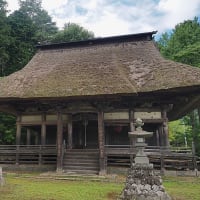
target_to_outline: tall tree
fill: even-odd
[[[37,28],[36,36],[36,40],[41,43],[48,42],[50,39],[52,35],[56,33],[58,29],[57,30],[56,23],[51,21],[53,20],[52,19],[48,12],[42,8],[42,0],[19,0],[20,9],[18,10],[20,11],[28,16],[32,21]]]
[[[165,57],[176,61],[195,66],[199,66],[200,62],[200,56],[198,56],[200,51],[200,25],[196,16],[193,20],[188,20],[175,26],[175,29],[170,33],[165,33],[163,34],[158,42],[158,45],[161,51],[161,52]]]
[[[6,7],[7,9],[7,5],[6,1],[2,0],[0,0],[0,76],[4,76],[5,74],[5,70],[7,63],[7,62],[9,58],[8,46],[10,42],[11,39],[9,35],[10,35],[10,28],[7,22],[7,18],[6,16],[7,12]]]
[[[73,23],[67,23],[66,25],[65,23],[64,29],[60,31],[53,37],[51,41],[54,42],[63,42],[78,41],[88,39],[94,38],[94,33],[89,31],[86,29],[82,27],[77,24]]]
[[[17,10],[9,16],[9,23],[11,28],[11,32],[12,40],[10,44],[9,49],[10,58],[8,63],[9,65],[6,71],[7,75],[18,70],[19,70],[26,65],[33,55],[35,51],[35,46],[37,42],[36,38],[35,37],[37,29],[37,28],[33,23],[31,19],[24,13],[21,13],[23,12]]]
[[[163,34],[158,42],[158,45],[163,56],[169,59],[180,62],[198,67],[200,67],[200,24],[197,17],[196,17],[192,20],[188,20],[176,25],[175,29],[169,34],[170,33],[165,33]],[[200,110],[198,107],[197,109],[190,113],[185,117],[182,119],[184,120],[186,125],[191,127],[190,132],[190,134],[195,144],[197,152],[200,154],[200,143],[198,142],[200,138],[200,127],[199,123],[200,117]]]
[[[41,6],[41,0],[19,0],[19,4],[20,6],[18,10],[17,10],[8,17],[10,28],[11,26],[11,34],[12,38],[11,43],[9,46],[9,52],[10,58],[8,63],[8,67],[6,68],[5,73],[7,75],[24,67],[35,53],[35,48],[36,44],[45,42],[50,40],[51,36],[57,32],[57,28],[48,14]]]

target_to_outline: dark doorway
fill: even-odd
[[[105,140],[106,145],[129,145],[130,142],[129,141],[128,135],[129,129],[129,124],[106,124],[105,129],[106,142]]]
[[[93,119],[91,115],[85,115],[81,117],[77,121],[73,121],[73,148],[91,148],[89,149],[96,148],[94,149],[98,148],[98,123],[95,116]]]
[[[56,143],[57,129],[57,125],[47,125],[46,128],[46,144],[49,145],[55,145]]]

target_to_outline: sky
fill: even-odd
[[[147,32],[157,30],[159,35],[174,28],[176,24],[183,22],[185,20],[192,19],[196,16],[200,18],[200,0],[42,0],[42,7],[47,11],[59,28],[63,27],[65,23],[71,22],[76,23],[94,33],[96,37],[102,37]],[[18,8],[18,0],[7,0],[8,4],[8,8],[11,12]]]

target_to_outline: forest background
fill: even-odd
[[[0,78],[8,75],[23,68],[36,52],[36,45],[52,43],[75,41],[93,38],[95,37],[93,33],[74,23],[66,23],[62,30],[58,29],[55,22],[52,21],[52,18],[47,11],[42,8],[42,0],[19,0],[19,9],[10,14],[7,9],[7,4],[6,0],[0,0]],[[165,58],[197,67],[200,67],[200,24],[198,18],[196,17],[192,20],[188,20],[176,25],[173,30],[164,33],[155,41],[161,53]],[[182,118],[176,121],[170,122],[169,126],[170,134],[170,145],[178,147],[191,147],[193,144],[198,155],[200,155],[200,108],[197,108]],[[4,113],[0,113],[0,144],[15,144],[16,120],[14,116]]]

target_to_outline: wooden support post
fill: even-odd
[[[39,141],[38,134],[38,132],[34,132],[35,140],[35,145],[38,145]]]
[[[101,175],[105,175],[106,173],[106,169],[105,152],[105,143],[104,126],[104,115],[102,111],[99,111],[98,114],[98,134],[99,150],[99,164],[100,168],[99,173]]]
[[[62,166],[63,168],[62,163],[62,150],[63,134],[63,125],[62,114],[60,110],[59,110],[57,114],[57,172],[62,172]]]
[[[169,134],[168,125],[168,121],[166,109],[165,108],[162,112],[162,117],[164,121],[163,124],[163,135],[165,139],[163,140],[165,141],[164,145],[165,147],[169,147],[170,146],[169,141]]]
[[[164,175],[165,167],[164,160],[164,156],[161,152],[160,163],[160,167],[161,165],[160,171],[161,169],[161,175]]]
[[[16,145],[20,145],[21,139],[21,116],[19,115],[17,116],[17,120],[16,127],[17,125],[16,134]]]
[[[44,113],[42,116],[41,132],[41,145],[46,145],[46,116]]]
[[[42,165],[42,146],[40,144],[39,151],[39,161],[38,159],[39,165]]]
[[[18,166],[19,162],[19,148],[21,147],[19,147],[21,140],[21,116],[19,115],[17,116],[16,127],[17,125],[16,130],[16,163]]]
[[[19,159],[20,153],[19,155],[20,146],[18,145],[16,145],[16,165],[19,165]]]
[[[29,146],[31,142],[31,131],[28,127],[27,129],[27,133],[26,137],[27,135],[26,140],[26,145],[28,145]]]
[[[165,139],[163,135],[163,125],[160,125],[158,129],[159,134],[160,144],[161,147],[166,146],[164,145],[165,143]]]
[[[134,116],[134,111],[130,110],[129,113],[130,128],[131,133],[132,132],[135,131]],[[131,152],[130,153],[130,163],[133,163],[133,158],[134,148],[133,147],[135,146],[136,138],[131,138],[130,141],[131,150],[130,148]],[[128,134],[127,132],[127,136],[128,138]]]
[[[160,141],[159,132],[157,128],[156,133],[156,144],[159,148],[160,144]]]
[[[72,143],[73,145],[72,137],[72,133],[73,135],[72,130],[72,115],[70,115],[72,114],[68,115],[68,135],[67,139],[68,137],[67,142],[67,149],[72,149]]]
[[[192,150],[193,160],[192,158],[193,162],[193,166],[195,171],[197,171],[197,167],[196,154],[195,145],[193,140],[192,142]]]

